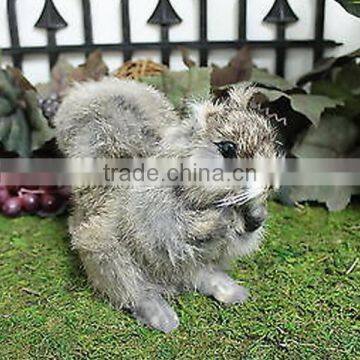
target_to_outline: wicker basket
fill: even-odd
[[[162,74],[163,72],[167,70],[166,66],[156,63],[150,60],[140,60],[136,61],[128,61],[123,64],[119,69],[115,71],[114,76],[118,78],[138,79],[145,76],[154,76]]]

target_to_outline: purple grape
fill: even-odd
[[[40,185],[39,190],[46,192],[44,193],[51,193],[56,192],[58,188],[56,187],[58,186],[50,185],[43,185],[45,186],[41,186]]]
[[[21,190],[25,189],[26,190],[38,190],[39,188],[39,186],[33,185],[27,185],[22,187],[21,186]]]
[[[53,121],[52,121],[60,105],[61,101],[59,94],[55,93],[51,93],[49,97],[45,98],[40,98],[38,101],[40,107],[42,111],[44,116],[48,119],[51,125],[53,125]]]
[[[41,195],[41,208],[44,212],[49,213],[53,213],[57,211],[60,207],[61,206],[61,202],[59,198],[55,195],[47,193]]]
[[[3,203],[2,210],[5,215],[10,217],[14,217],[18,216],[21,212],[21,198],[17,197],[13,197],[8,199]]]
[[[9,192],[5,187],[1,187],[0,190],[0,205],[2,205],[5,201],[9,199],[10,195]]]
[[[40,205],[40,200],[38,195],[31,193],[25,193],[21,198],[23,210],[29,213],[34,213],[39,209]]]
[[[57,191],[60,196],[66,200],[70,198],[71,194],[71,187],[69,186],[62,186],[64,187],[59,187]]]
[[[14,196],[17,196],[18,195],[19,187],[20,186],[16,186],[10,185],[12,186],[7,186],[7,189],[10,194]]]

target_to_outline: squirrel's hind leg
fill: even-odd
[[[179,324],[179,320],[177,315],[167,302],[159,295],[155,293],[154,294],[148,293],[150,294],[144,294],[144,297],[140,299],[131,310],[136,319],[142,323],[165,333],[168,333],[177,328]]]
[[[144,281],[141,271],[132,262],[130,257],[117,250],[115,250],[110,253],[98,252],[79,251],[80,256],[89,281],[95,289],[109,299],[112,305],[117,308],[127,308],[136,303],[137,299],[141,296]]]
[[[243,303],[246,301],[249,296],[249,292],[246,288],[235,283],[233,279],[222,271],[210,269],[205,269],[200,272],[197,279],[196,283],[196,287],[199,292],[205,295],[214,297],[218,301],[226,304]]]
[[[94,287],[108,298],[113,306],[130,310],[136,319],[151,327],[167,333],[174,329],[180,324],[177,315],[167,302],[158,294],[151,284],[149,284],[141,277],[141,273],[119,252],[116,251],[110,254],[92,253],[81,252],[80,255],[89,279]]]

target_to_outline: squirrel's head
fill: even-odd
[[[196,131],[193,141],[194,147],[198,149],[206,148],[209,154],[215,154],[220,155],[225,158],[244,158],[248,159],[258,157],[270,158],[275,156],[276,152],[275,139],[275,133],[273,128],[265,117],[258,112],[251,108],[251,102],[256,92],[255,88],[249,87],[244,85],[230,89],[227,98],[223,101],[207,101],[200,103],[195,103],[191,106],[192,112],[193,126]]]
[[[173,143],[175,147],[179,144],[179,150],[185,148],[187,152],[182,152],[182,156],[204,159],[215,158],[236,159],[273,158],[277,157],[277,148],[275,140],[275,132],[268,119],[251,107],[251,102],[256,91],[253,87],[242,85],[230,90],[226,99],[220,102],[208,100],[191,104],[190,108],[188,140],[182,139],[182,135],[178,131],[177,138]],[[224,205],[234,205],[244,203],[267,192],[268,187],[264,186],[260,187],[256,184],[249,182],[243,186],[237,187],[216,186],[212,187],[205,185],[201,187],[194,187],[188,190],[196,197],[194,192],[198,192],[198,197],[204,203],[214,201]]]

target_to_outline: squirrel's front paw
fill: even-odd
[[[135,318],[144,324],[161,331],[165,333],[168,333],[177,328],[179,324],[179,320],[177,315],[167,302],[159,295],[152,295],[152,296],[141,299],[132,311]]]
[[[218,301],[222,302],[225,304],[241,304],[245,302],[248,298],[249,296],[249,290],[246,288],[242,286],[235,284],[231,284],[233,285],[224,287],[219,291],[215,297]]]
[[[255,204],[257,205],[253,205],[248,208],[244,215],[245,221],[245,231],[248,232],[253,232],[255,231],[262,226],[265,221],[267,217],[267,210],[265,205],[263,204]]]
[[[220,271],[214,272],[204,272],[199,276],[200,280],[198,286],[198,290],[202,293],[206,295],[213,296],[217,300],[225,304],[244,303],[249,296],[249,291],[245,287],[238,285],[226,274]]]

